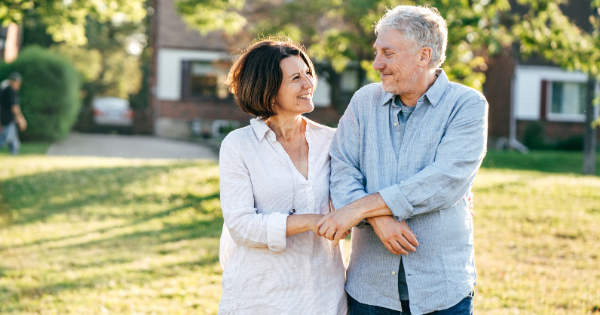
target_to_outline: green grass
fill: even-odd
[[[583,170],[583,156],[582,152],[568,151],[532,151],[527,155],[514,151],[495,151],[489,150],[482,164],[483,168],[509,169],[520,170],[535,170],[544,172],[559,173],[568,173],[581,174]],[[596,153],[596,163],[595,174],[600,176],[600,153]]]
[[[19,154],[22,155],[38,155],[46,153],[51,144],[47,142],[30,142],[26,143],[22,143]],[[9,155],[8,145],[7,147],[6,145],[0,149],[0,156]]]
[[[221,269],[218,263],[218,244],[223,221],[218,196],[218,165],[204,161],[136,160],[97,158],[49,157],[37,155],[10,156],[3,154],[0,158],[0,285],[0,314],[216,314],[220,293]],[[476,260],[479,278],[475,300],[477,314],[600,314],[600,218],[600,177],[569,174],[576,171],[577,155],[560,153],[520,155],[512,153],[490,152],[475,182],[475,226]],[[557,160],[572,161],[559,167],[542,166],[546,172],[509,169]],[[503,168],[490,168],[492,161]]]
[[[220,267],[218,263],[218,245],[222,222],[218,192],[218,168],[215,163],[199,161],[190,162],[32,156],[10,157],[0,157],[0,190],[2,194],[0,224],[0,314],[100,314],[108,312],[115,314],[179,314],[216,313],[220,290]]]

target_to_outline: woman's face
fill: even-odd
[[[281,85],[275,99],[274,110],[278,115],[287,115],[285,114],[298,115],[310,112],[315,108],[312,100],[312,96],[314,92],[315,83],[310,69],[305,63],[300,56],[290,56],[281,60],[280,65],[283,76]]]

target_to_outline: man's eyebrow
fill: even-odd
[[[391,47],[383,47],[379,49],[386,51],[384,50],[393,50],[393,48]],[[375,49],[377,49],[376,44],[374,44],[372,48]]]

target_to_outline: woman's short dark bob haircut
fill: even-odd
[[[295,43],[288,38],[279,38],[275,39],[269,38],[251,44],[247,50],[243,52],[239,58],[231,68],[226,81],[229,87],[230,92],[234,95],[236,101],[243,111],[252,115],[259,117],[264,120],[276,115],[273,106],[276,97],[282,83],[283,75],[280,64],[283,59],[292,56],[299,56],[306,64],[316,84],[317,79],[313,64],[301,45]]]

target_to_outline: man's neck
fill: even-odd
[[[418,100],[422,97],[435,82],[438,76],[438,72],[437,69],[432,69],[429,71],[421,78],[417,79],[415,87],[411,92],[405,94],[399,95],[401,101],[404,106],[412,107],[417,105]]]

